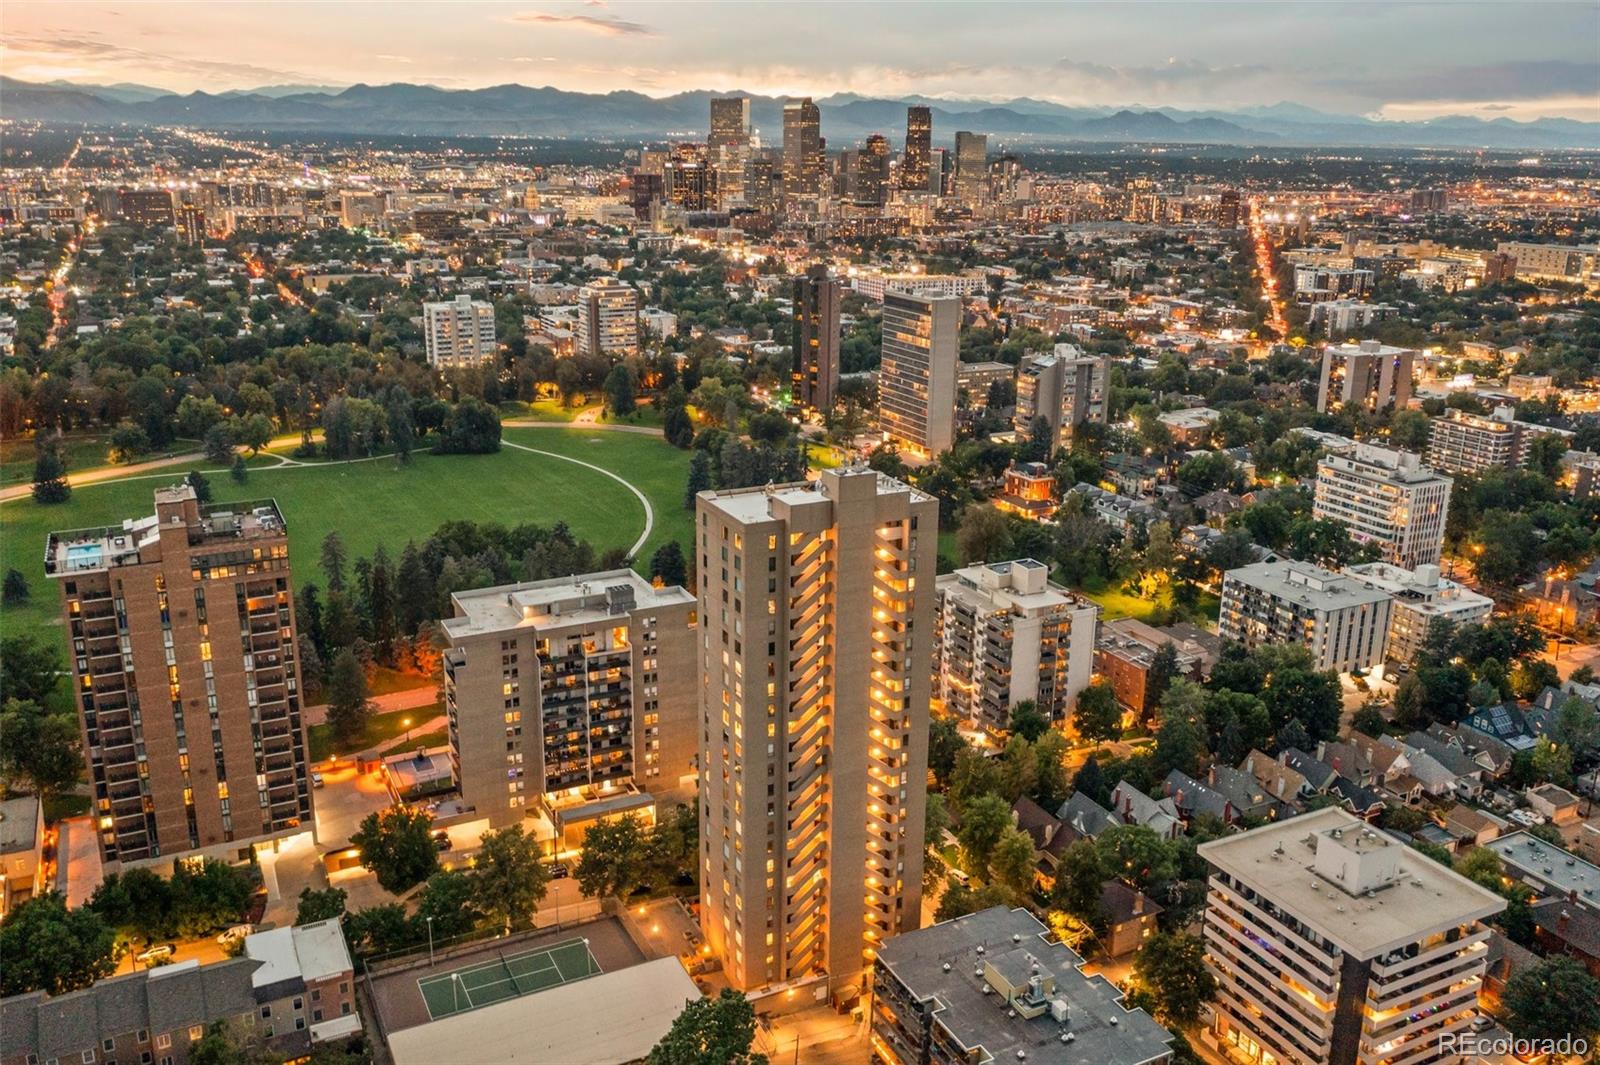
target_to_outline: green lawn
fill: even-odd
[[[319,543],[329,531],[338,530],[352,557],[369,554],[380,541],[395,556],[408,539],[422,539],[447,519],[552,525],[561,520],[599,549],[631,547],[644,526],[643,506],[628,489],[605,475],[562,460],[507,447],[493,455],[441,456],[418,452],[409,467],[387,460],[254,470],[242,486],[221,470],[207,471],[216,502],[274,498],[286,517],[299,582],[313,578]],[[151,513],[153,489],[176,482],[198,461],[139,478],[80,486],[67,504],[43,507],[26,498],[0,504],[0,565],[20,569],[31,583],[32,601],[3,611],[0,627],[7,632],[59,623],[55,591],[43,575],[43,546],[48,531],[118,524],[124,519]],[[653,437],[636,434],[547,429],[507,429],[504,439],[613,470],[634,484],[652,501],[657,522],[637,564],[646,568],[651,551],[671,537],[689,546],[692,522],[682,505],[689,455]]]
[[[32,435],[25,435],[0,439],[0,486],[30,483],[37,454]],[[81,471],[108,465],[109,438],[104,434],[69,435],[64,441],[63,452],[70,471]]]
[[[1120,583],[1097,590],[1078,589],[1081,594],[1100,605],[1102,611],[1101,620],[1107,621],[1130,617],[1142,621],[1148,621],[1157,610],[1171,605],[1171,590],[1164,588],[1156,598],[1146,598],[1121,591]],[[1214,622],[1218,614],[1219,600],[1214,594],[1201,590],[1193,616]]]
[[[429,686],[435,683],[432,678],[415,673],[408,673],[373,664],[368,671],[368,687],[369,695],[374,697]]]
[[[500,409],[504,418],[526,419],[555,422],[571,422],[587,404],[576,402],[570,407],[563,406],[559,399],[540,399],[529,403],[513,401],[500,404]]]
[[[407,720],[413,728],[444,712],[443,703],[434,704],[409,710],[373,715],[368,719],[365,731],[357,741],[339,746],[338,754],[351,754],[364,750],[380,742],[401,735],[407,731]],[[331,725],[325,723],[308,727],[308,756],[313,763],[323,761],[335,752]],[[436,738],[444,736],[444,732],[438,731],[430,734]]]

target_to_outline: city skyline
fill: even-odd
[[[1598,13],[1592,3],[1521,5],[1082,5],[985,7],[954,3],[918,9],[915,21],[894,5],[852,5],[846,26],[839,6],[717,8],[714,35],[694,30],[711,13],[704,4],[406,4],[375,23],[362,5],[311,4],[317,26],[285,25],[281,9],[254,2],[199,8],[166,3],[53,5],[22,2],[9,5],[4,74],[24,81],[146,85],[176,92],[223,92],[286,84],[338,88],[354,84],[421,83],[454,89],[517,83],[585,92],[634,91],[657,98],[690,89],[782,96],[851,94],[1010,101],[1022,98],[1071,106],[1205,109],[1269,107],[1285,101],[1331,111],[1404,121],[1456,114],[1520,120],[1555,117],[1600,121],[1600,53],[1593,47]],[[829,41],[828,49],[795,47],[809,38]],[[177,18],[188,30],[177,42],[169,30]]]

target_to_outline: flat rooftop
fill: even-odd
[[[629,568],[458,592],[451,597],[457,615],[443,621],[444,630],[453,639],[525,627],[538,628],[596,623],[640,610],[694,604],[694,597],[680,586],[657,588]]]
[[[773,502],[794,506],[832,498],[826,491],[827,476],[849,477],[864,476],[876,477],[878,495],[905,493],[914,502],[927,501],[934,498],[902,482],[864,466],[852,466],[826,472],[819,480],[728,490],[717,490],[700,493],[710,505],[743,525],[773,520]]]
[[[936,999],[934,1017],[970,1050],[981,1046],[988,1056],[978,1060],[1009,1061],[1025,1059],[1039,1065],[1138,1065],[1169,1054],[1172,1035],[1143,1011],[1124,1008],[1119,990],[1102,976],[1087,976],[1081,971],[1082,959],[1067,945],[1047,939],[1048,929],[1024,909],[1010,910],[1002,905],[885,940],[877,957],[918,999]],[[1050,998],[1064,998],[1069,1006],[1067,1023],[1056,1022],[1048,1009],[1037,1017],[1009,1016],[1004,999],[991,990],[982,969],[991,964],[1012,982],[1025,984],[1034,964],[1057,985]],[[1072,1041],[1061,1042],[1068,1032]]]
[[[1350,953],[1367,960],[1457,924],[1483,919],[1505,908],[1505,900],[1339,808],[1327,808],[1200,845],[1199,854],[1215,868],[1244,883]],[[1398,875],[1392,883],[1368,894],[1352,895],[1317,872],[1315,842],[1319,834],[1341,829],[1353,850],[1370,849],[1374,841],[1362,842],[1366,830],[1384,838],[1379,842],[1398,847]]]
[[[141,547],[154,544],[159,538],[159,520],[156,513],[124,521],[122,525],[51,532],[46,539],[45,566],[48,575],[57,576],[108,569],[120,565],[137,564]],[[283,538],[287,535],[285,521],[274,499],[213,504],[198,507],[198,521],[187,526],[190,547]],[[174,495],[173,489],[156,492],[158,504],[164,495]]]
[[[1331,610],[1380,603],[1391,598],[1390,593],[1369,586],[1351,577],[1305,562],[1285,560],[1254,564],[1225,572],[1225,581],[1241,583],[1277,598],[1296,602],[1313,607]]]
[[[1593,909],[1600,910],[1600,867],[1527,832],[1516,832],[1496,838],[1485,845],[1499,855],[1508,867],[1548,885],[1551,891],[1565,896],[1575,893],[1578,901]]]

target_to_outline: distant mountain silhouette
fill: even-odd
[[[702,138],[708,124],[708,99],[732,93],[695,90],[660,99],[629,91],[594,94],[512,84],[474,90],[451,90],[417,84],[356,85],[345,88],[282,85],[242,91],[178,94],[140,85],[35,84],[0,77],[6,117],[54,123],[176,125],[206,128],[370,134],[518,134],[561,138],[638,139]],[[1530,122],[1457,116],[1414,122],[1392,122],[1323,112],[1287,101],[1264,107],[1196,112],[1151,107],[1107,108],[1068,107],[1025,97],[1000,103],[977,100],[891,99],[841,94],[819,99],[824,133],[831,145],[844,147],[875,131],[899,144],[909,102],[932,107],[936,144],[949,144],[956,129],[990,134],[993,148],[1083,141],[1263,145],[1549,149],[1600,149],[1600,123],[1549,118]],[[783,99],[750,94],[752,122],[769,145],[780,140]]]

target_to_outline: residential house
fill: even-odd
[[[41,803],[36,796],[22,796],[0,802],[0,878],[0,916],[8,914],[14,906],[41,893],[44,887],[45,866],[43,852],[46,835]]]
[[[1567,899],[1551,898],[1534,903],[1530,908],[1535,930],[1535,940],[1541,951],[1548,957],[1564,955],[1577,960],[1596,978],[1600,978],[1600,914],[1576,905]]]
[[[1580,802],[1577,796],[1554,784],[1546,784],[1539,787],[1526,789],[1524,797],[1535,811],[1543,815],[1556,824],[1570,824],[1581,820]]]
[[[1128,781],[1123,779],[1116,787],[1110,797],[1111,812],[1125,824],[1142,826],[1150,829],[1163,839],[1174,840],[1183,834],[1183,822],[1171,798],[1154,799],[1146,795]]]
[[[1373,821],[1381,815],[1387,807],[1387,803],[1381,794],[1369,787],[1340,776],[1335,778],[1329,789],[1329,793],[1339,799],[1342,806],[1357,816],[1369,822]]]
[[[1296,748],[1290,747],[1280,752],[1279,759],[1284,766],[1299,773],[1312,794],[1324,794],[1330,789],[1339,775],[1331,766]]]
[[[1442,826],[1461,846],[1482,846],[1499,837],[1508,828],[1508,822],[1488,812],[1458,803],[1445,813]]]
[[[1239,766],[1241,771],[1253,777],[1269,796],[1282,805],[1294,807],[1297,811],[1303,802],[1315,793],[1303,774],[1291,767],[1283,760],[1273,758],[1258,750],[1252,749]]]
[[[1197,816],[1211,816],[1227,824],[1236,824],[1240,819],[1240,814],[1227,797],[1175,768],[1169,773],[1163,784],[1164,795],[1169,798],[1186,822],[1192,822]]]
[[[1295,811],[1292,805],[1281,802],[1268,793],[1252,775],[1225,765],[1213,764],[1208,771],[1208,784],[1215,791],[1226,797],[1242,818],[1271,820],[1283,816],[1291,816]]]
[[[1076,792],[1061,805],[1056,814],[1056,818],[1080,838],[1094,838],[1106,829],[1120,823],[1112,814],[1087,795],[1080,792]]]
[[[1106,926],[1101,942],[1109,957],[1118,958],[1132,953],[1140,948],[1147,939],[1158,932],[1157,917],[1164,909],[1139,890],[1129,887],[1118,880],[1108,880],[1102,885],[1100,912]]]

